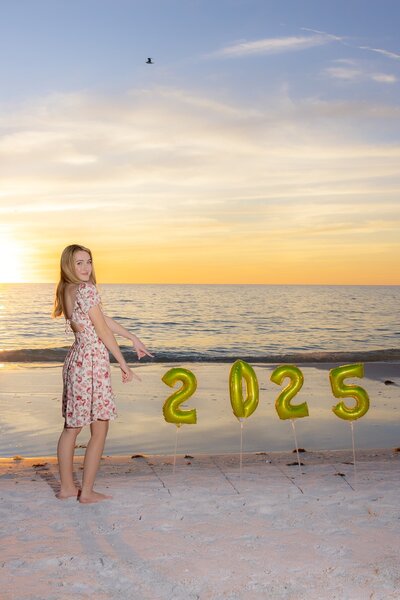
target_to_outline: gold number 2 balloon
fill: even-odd
[[[182,382],[182,387],[167,398],[163,406],[163,411],[164,417],[167,422],[174,423],[179,427],[182,423],[187,424],[196,424],[197,420],[197,416],[196,409],[184,410],[178,408],[180,404],[184,402],[188,398],[193,395],[197,387],[197,383],[195,375],[190,371],[180,367],[172,368],[162,377],[162,381],[172,388],[178,380]]]
[[[296,366],[288,365],[282,365],[274,370],[271,376],[270,380],[280,386],[284,378],[289,377],[291,382],[284,388],[276,400],[275,405],[276,410],[280,419],[289,419],[300,418],[309,416],[308,406],[306,402],[293,406],[291,403],[292,398],[297,394],[303,385],[304,380],[302,372]]]
[[[247,363],[241,360],[237,360],[232,366],[229,379],[230,385],[230,397],[232,409],[234,414],[238,419],[249,417],[257,408],[259,400],[259,387],[257,377],[252,367]],[[242,379],[245,379],[247,391],[246,400],[243,399]]]
[[[346,420],[354,420],[360,418],[365,415],[369,408],[369,397],[366,391],[361,386],[343,384],[343,380],[350,377],[357,377],[362,378],[364,375],[364,364],[358,363],[338,367],[330,370],[329,374],[332,391],[335,397],[340,398],[353,397],[356,401],[356,405],[352,408],[347,407],[342,400],[331,410],[339,417]]]

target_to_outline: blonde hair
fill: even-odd
[[[65,317],[64,295],[64,291],[67,284],[72,283],[81,283],[81,280],[76,275],[74,259],[74,254],[78,251],[84,251],[88,253],[92,261],[92,270],[90,280],[93,284],[96,284],[96,279],[91,250],[81,245],[73,244],[68,246],[63,250],[60,261],[60,278],[55,292],[54,307],[51,315],[52,319],[64,315]]]

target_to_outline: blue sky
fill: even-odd
[[[53,281],[60,250],[74,239],[93,248],[104,266],[103,278],[109,281],[247,283],[399,283],[397,263],[400,256],[399,168],[399,116],[400,46],[398,42],[399,2],[386,1],[189,1],[137,2],[124,0],[3,1],[0,37],[2,95],[0,102],[0,233],[4,246],[12,244],[19,261],[0,276],[33,281]],[[124,256],[118,270],[111,264],[108,247]],[[153,57],[155,65],[145,65],[147,56]]]
[[[360,61],[360,68],[392,73],[398,65],[387,55],[362,48],[382,49],[399,55],[398,30],[400,7],[399,2],[343,1],[328,2],[314,1],[187,1],[79,0],[60,1],[54,0],[19,1],[2,2],[1,37],[1,78],[8,84],[2,92],[13,99],[35,93],[82,88],[113,90],[150,82],[191,84],[200,89],[210,89],[215,85],[220,92],[227,91],[239,96],[244,81],[250,83],[256,94],[268,92],[268,86],[285,82],[289,78],[294,91],[299,95],[316,90],[329,93],[328,85],[315,78],[319,69],[327,69],[329,61],[350,60]],[[204,56],[238,43],[273,38],[313,38],[313,29],[339,37],[341,41],[324,42],[309,49],[254,53],[229,59],[225,57],[205,60]],[[358,83],[376,97],[379,87],[361,78]],[[151,70],[142,61],[149,55],[154,56],[157,66]],[[347,97],[355,92],[335,86],[336,93]]]

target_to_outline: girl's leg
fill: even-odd
[[[90,423],[91,437],[87,445],[84,462],[84,466],[82,482],[82,490],[79,499],[80,502],[85,503],[97,502],[107,498],[112,498],[112,496],[98,493],[93,490],[93,486],[100,461],[102,455],[109,426],[109,420],[98,420]]]
[[[73,479],[73,461],[76,438],[83,427],[66,427],[64,424],[64,428],[59,439],[57,450],[58,463],[60,475],[61,489],[56,495],[59,499],[64,499],[72,496],[76,496],[80,490],[75,485]]]

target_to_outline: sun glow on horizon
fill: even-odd
[[[0,283],[20,283],[24,281],[22,263],[22,253],[23,255],[22,247],[12,236],[6,233],[0,233]]]

